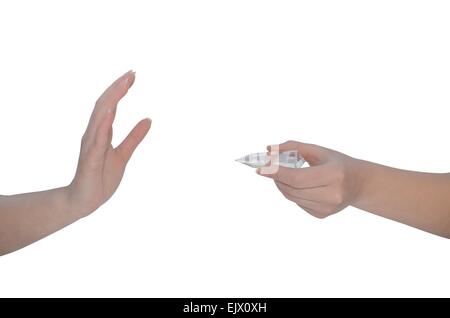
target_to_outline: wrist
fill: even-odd
[[[73,183],[72,183],[62,188],[65,194],[66,209],[73,217],[78,219],[86,216],[90,214],[93,210],[83,204],[81,199],[78,197],[77,192]]]
[[[372,164],[370,162],[358,159],[354,159],[353,172],[356,181],[355,184],[356,185],[355,194],[351,205],[355,207],[361,206],[362,202],[364,202],[366,196],[368,191],[370,181],[371,171]]]

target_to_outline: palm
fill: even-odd
[[[123,97],[134,82],[134,73],[128,72],[111,85],[98,100],[93,112],[88,126],[82,140],[80,155],[76,174],[71,184],[72,196],[87,214],[92,212],[111,197],[118,187],[124,174],[125,168],[133,152],[146,135],[150,127],[150,120],[145,119],[139,122],[119,146],[115,148],[111,145],[112,135],[112,125],[115,115],[118,101]]]
[[[102,172],[102,186],[104,199],[105,201],[111,197],[118,187],[122,179],[125,169],[126,163],[113,148],[111,144],[107,152],[105,158],[104,168]]]

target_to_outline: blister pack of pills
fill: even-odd
[[[253,153],[245,156],[236,160],[236,161],[244,164],[254,168],[259,168],[267,165],[271,160],[273,164],[277,164],[283,167],[294,168],[301,168],[306,161],[300,156],[296,150],[292,150],[294,151],[290,151],[279,153],[278,155],[270,156],[266,153]]]

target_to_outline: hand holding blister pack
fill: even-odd
[[[296,150],[279,153],[277,157],[277,155],[273,155],[271,156],[266,153],[253,153],[245,156],[236,160],[236,161],[244,164],[254,168],[260,168],[265,166],[271,162],[280,166],[290,168],[301,168],[306,161],[300,156]]]

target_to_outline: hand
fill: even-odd
[[[135,79],[135,72],[129,71],[114,82],[101,96],[96,103],[87,128],[82,138],[78,165],[74,179],[68,187],[70,201],[80,212],[84,216],[92,212],[109,199],[119,186],[127,164],[133,152],[149,131],[151,124],[151,120],[147,118],[140,121],[118,147],[114,148],[111,144],[112,136],[112,126],[115,116],[118,102],[125,96]]]
[[[357,160],[339,152],[315,145],[293,141],[289,141],[279,145],[279,153],[291,150],[297,150],[300,155],[309,163],[310,167],[296,169],[283,167],[279,166],[277,172],[269,174],[263,169],[258,169],[256,173],[273,179],[277,187],[287,199],[296,203],[303,209],[312,215],[319,218],[324,218],[330,215],[338,212],[354,202],[357,198],[360,190],[364,181],[364,176],[361,161]],[[274,147],[268,146],[269,155],[275,155],[271,151]]]

